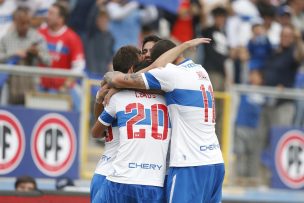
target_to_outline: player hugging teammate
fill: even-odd
[[[159,40],[151,49],[149,60],[154,61],[150,66],[141,61],[140,51],[136,48],[131,46],[126,46],[119,49],[113,59],[114,72],[109,72],[104,76],[105,81],[97,95],[97,104],[95,110],[95,115],[100,114],[92,130],[93,137],[102,137],[107,130],[105,152],[97,167],[92,181],[91,196],[91,202],[174,202],[193,202],[214,203],[221,202],[222,183],[224,178],[224,166],[221,152],[215,131],[215,107],[212,86],[208,74],[202,66],[182,57],[183,51],[203,43],[209,43],[210,39],[198,38],[176,46],[170,40]],[[167,181],[165,181],[167,152],[170,142],[170,164]],[[107,93],[112,96],[103,110],[101,102]],[[108,148],[113,142],[112,147]]]

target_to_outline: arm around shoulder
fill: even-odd
[[[141,73],[124,74],[120,72],[116,71],[112,72],[109,72],[104,75],[105,80],[110,87],[121,88],[142,89],[146,89],[146,88],[143,77],[142,77]]]

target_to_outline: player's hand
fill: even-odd
[[[110,98],[115,94],[121,90],[114,88],[110,88],[110,89],[106,95],[104,99],[103,105],[105,106],[109,104]]]
[[[201,44],[209,44],[211,40],[210,38],[197,38],[184,42],[187,46],[188,47],[195,47]]]
[[[101,80],[100,85],[100,87],[103,87],[106,83],[106,81],[105,80]]]
[[[95,102],[95,103],[100,104],[102,104],[104,101],[105,97],[107,94],[109,90],[109,86],[105,83],[104,82],[103,86],[101,86],[96,95]]]

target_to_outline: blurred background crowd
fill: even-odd
[[[304,32],[304,0],[181,0],[177,12],[173,12],[165,7],[154,4],[148,5],[143,1],[109,0],[0,0],[0,63],[41,67],[49,67],[59,69],[68,69],[78,72],[85,72],[90,78],[101,79],[104,73],[110,70],[112,57],[116,50],[124,45],[133,45],[141,47],[143,39],[148,35],[155,34],[162,38],[168,38],[178,43],[200,36],[212,38],[212,43],[199,47],[195,53],[190,53],[195,62],[202,64],[209,74],[215,91],[227,91],[232,84],[246,84],[258,86],[271,86],[279,89],[288,88],[304,88],[304,82],[303,72],[304,52],[303,42]],[[286,99],[271,99],[259,94],[249,94],[240,96],[238,111],[235,124],[235,136],[234,151],[238,160],[235,169],[239,177],[261,177],[260,155],[269,143],[268,130],[273,125],[289,125],[304,126],[304,103]],[[70,79],[44,77],[37,79],[25,76],[12,76],[5,74],[0,74],[1,104],[25,104],[25,92],[32,90],[50,93],[69,93],[73,99],[75,109],[79,108],[77,102],[81,95],[77,89],[77,82]],[[222,108],[220,102],[217,106],[217,122],[219,127],[221,122]]]

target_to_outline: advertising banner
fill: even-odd
[[[271,132],[271,150],[272,158],[271,162],[272,180],[272,187],[278,188],[299,189],[304,189],[304,129],[282,128],[273,128]]]
[[[79,120],[80,116],[78,112],[58,112],[24,108],[22,107],[0,107],[0,176],[16,176],[29,175],[37,178],[58,177],[68,177],[74,179],[79,178],[79,146],[78,142],[79,138]]]

